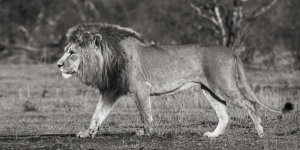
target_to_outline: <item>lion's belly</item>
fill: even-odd
[[[191,45],[187,45],[183,46],[179,46],[157,47],[152,46],[148,47],[144,47],[140,52],[139,50],[139,56],[141,61],[143,72],[146,82],[151,88],[151,95],[155,95],[168,94],[183,90],[188,88],[194,85],[196,85],[205,81],[205,77],[204,75],[203,68],[201,65],[203,55],[199,55],[204,51],[200,48],[198,50],[197,46]]]
[[[187,80],[181,79],[183,80],[171,81],[170,81],[166,83],[153,83],[147,82],[145,83],[151,87],[151,95],[154,96],[169,94],[172,94],[177,92],[180,91],[184,90],[196,85],[200,85],[200,83],[196,81],[198,80],[196,79],[191,80]]]
[[[169,63],[168,65],[160,66],[161,67],[151,69],[150,73],[147,74],[147,80],[149,84],[151,87],[152,95],[155,95],[168,94],[183,90],[188,88],[194,85],[198,84],[198,86],[201,81],[203,81],[204,76],[202,72],[198,68],[198,66],[189,64],[190,62],[184,62],[181,64],[187,64],[189,65],[179,65],[180,63],[174,64],[176,63]]]

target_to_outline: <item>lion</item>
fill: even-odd
[[[259,137],[263,137],[264,133],[258,109],[260,105],[271,112],[280,113],[288,112],[293,109],[293,103],[286,103],[282,109],[278,109],[267,105],[257,98],[247,82],[244,69],[241,61],[237,54],[228,48],[223,46],[204,46],[199,44],[179,45],[158,45],[152,44],[143,38],[141,34],[129,28],[126,28],[116,25],[97,23],[88,23],[84,24],[80,24],[70,28],[67,33],[67,38],[69,42],[64,49],[65,53],[57,62],[63,77],[67,79],[73,77],[79,80],[88,86],[91,86],[99,90],[101,94],[93,115],[88,130],[76,133],[77,137],[84,138],[94,138],[100,126],[112,110],[117,100],[122,96],[126,95],[134,99],[140,114],[143,125],[143,129],[136,133],[150,135],[153,131],[152,125],[153,119],[151,111],[151,107],[150,96],[157,96],[167,94],[171,94],[186,89],[196,85],[200,86],[206,98],[216,112],[218,119],[217,127],[211,132],[205,132],[203,136],[212,137],[217,137],[223,134],[229,122],[230,118],[227,112],[227,105],[231,104],[238,107],[246,109],[253,121]]]

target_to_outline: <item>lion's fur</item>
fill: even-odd
[[[128,65],[128,57],[123,49],[120,45],[120,41],[126,38],[131,37],[135,38],[143,43],[144,41],[140,34],[128,28],[124,28],[116,25],[98,24],[82,24],[70,28],[67,34],[67,37],[70,42],[78,44],[84,50],[87,46],[93,39],[96,34],[99,34],[103,37],[98,48],[97,48],[101,54],[96,56],[92,50],[84,51],[83,52],[84,59],[88,58],[90,60],[83,61],[81,74],[79,78],[88,85],[91,85],[98,88],[102,92],[108,92],[115,95],[126,94],[128,91]],[[101,65],[99,60],[102,55],[103,59],[102,63]]]
[[[80,44],[80,45],[85,46],[90,42],[92,41],[95,34],[101,34],[104,39],[107,43],[110,48],[115,48],[115,46],[119,45],[119,42],[124,39],[128,37],[133,37],[141,41],[141,42],[145,42],[142,36],[137,32],[129,28],[119,27],[121,26],[116,25],[97,23],[88,23],[86,24],[80,24],[69,29],[67,33],[67,37],[68,41]]]

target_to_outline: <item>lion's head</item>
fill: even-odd
[[[128,70],[127,72],[128,57],[125,51],[120,44],[122,40],[128,37],[132,37],[137,39],[142,42],[144,41],[138,33],[132,30],[127,28],[123,28],[115,25],[103,24],[82,24],[73,27],[68,30],[67,37],[69,43],[64,49],[65,53],[59,60],[57,64],[60,69],[64,78],[74,77],[80,80],[87,85],[89,85],[100,89],[101,92],[109,91],[121,94],[126,93],[128,89]]]
[[[73,76],[78,78],[82,80],[82,79],[87,78],[87,76],[83,76],[88,73],[92,73],[91,70],[85,70],[95,68],[101,69],[103,64],[103,57],[101,54],[101,49],[97,43],[101,41],[102,36],[99,34],[95,35],[91,34],[84,35],[83,36],[78,38],[90,38],[90,42],[78,41],[70,41],[70,42],[64,49],[65,53],[64,54],[59,60],[57,63],[58,67],[59,67],[63,77],[67,79]],[[97,70],[94,70],[95,74]],[[84,79],[87,80],[92,80],[90,79]]]

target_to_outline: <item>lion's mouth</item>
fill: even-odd
[[[73,74],[71,73],[62,72],[62,76],[66,79],[70,79],[68,78],[72,77]]]
[[[68,78],[72,77],[75,72],[70,72],[66,71],[61,68],[60,70],[62,74],[62,76],[66,79],[70,79]]]

